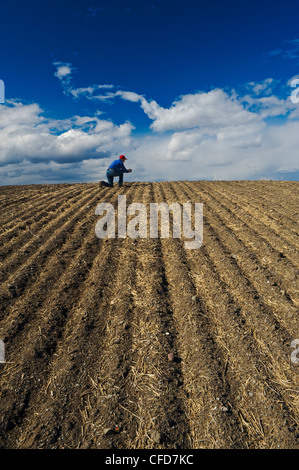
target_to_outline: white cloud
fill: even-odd
[[[132,93],[118,93],[122,98],[135,102],[140,102],[141,108],[153,121],[151,128],[158,133],[154,135],[141,142],[134,156],[137,160],[139,154],[142,154],[142,174],[153,174],[153,168],[158,179],[174,180],[181,179],[224,179],[271,178],[276,179],[299,171],[296,137],[299,131],[298,108],[288,99],[282,99],[270,93],[268,89],[275,85],[273,80],[268,79],[263,82],[250,84],[251,93],[241,97],[236,92],[228,94],[221,90],[214,90],[210,92],[184,95],[167,109],[162,108],[154,101],[147,101],[143,96]],[[266,119],[275,117],[281,119],[271,124]]]
[[[63,87],[65,93],[67,93],[69,85],[71,81],[73,73],[75,69],[72,64],[63,62],[62,62],[57,61],[52,64],[56,66],[56,71],[54,74],[60,81]]]
[[[260,82],[248,82],[245,86],[247,89],[255,95],[261,95],[261,94],[265,95],[269,95],[273,94],[273,90],[274,86],[278,83],[272,78],[267,78]]]
[[[197,129],[176,132],[169,135],[157,135],[140,141],[138,149],[130,153],[133,169],[137,171],[142,164],[141,180],[199,180],[204,179],[219,180],[224,179],[228,180],[237,179],[279,179],[287,176],[291,178],[299,171],[296,137],[299,131],[299,121],[292,121],[280,126],[264,126],[257,132],[252,128],[246,141],[246,133],[244,129],[242,139],[239,133],[240,129],[225,130],[224,134],[203,134]]]
[[[1,105],[0,120],[0,164],[21,162],[25,159],[32,162],[51,161],[61,162],[72,162],[85,160],[89,158],[101,158],[110,155],[119,148],[128,148],[131,141],[131,133],[135,126],[128,122],[116,125],[109,121],[103,120],[96,116],[75,116],[69,119],[58,121],[46,119],[43,115],[43,110],[36,104],[27,105],[15,102],[11,102]]]
[[[281,99],[274,95],[268,96],[254,96],[246,95],[240,99],[247,109],[254,113],[261,118],[264,119],[268,117],[279,116],[284,116],[291,111],[295,109],[294,103],[292,103],[290,99]]]
[[[68,76],[71,75],[72,71],[70,67],[68,65],[64,64],[65,65],[58,65],[58,66],[57,70],[55,74],[59,79],[63,79]]]
[[[71,64],[56,63],[57,71],[56,75],[61,82],[65,93],[72,97],[99,100],[111,99],[117,106],[116,98],[137,103],[152,122],[148,134],[141,136],[132,134],[134,127],[129,121],[118,125],[108,120],[102,119],[100,110],[92,116],[85,115],[59,120],[46,118],[44,112],[37,103],[25,104],[15,101],[8,102],[0,107],[0,160],[2,176],[1,184],[17,184],[29,182],[94,181],[104,178],[108,161],[120,153],[126,154],[133,172],[125,177],[131,180],[151,181],[155,180],[279,178],[298,173],[297,137],[299,129],[299,107],[288,99],[283,99],[275,94],[276,81],[270,78],[260,82],[250,82],[244,85],[244,93],[215,89],[208,92],[198,92],[181,96],[168,108],[163,108],[157,102],[135,92],[112,89],[114,85],[94,85],[78,88],[72,87],[71,80],[74,69]]]
[[[195,128],[215,128],[236,125],[238,126],[253,121],[260,120],[257,115],[247,110],[233,97],[218,88],[209,92],[205,92],[184,95],[178,100],[174,102],[170,108],[166,109],[161,107],[154,101],[148,101],[142,96],[134,93],[122,92],[117,92],[122,98],[131,101],[141,101],[141,107],[149,118],[153,120],[151,127],[154,131],[161,132],[172,130],[173,131]]]
[[[72,88],[70,87],[68,91],[72,95],[76,98],[83,97],[81,96],[91,99],[99,98],[99,96],[95,95],[94,97],[94,93],[101,89],[109,89],[114,88],[114,86],[110,84],[105,84],[101,85],[95,85],[87,87],[76,88]],[[109,94],[107,96],[105,94],[105,99],[110,98]],[[114,96],[114,92],[113,94],[110,94],[110,95]]]
[[[77,99],[78,98],[86,98],[92,100],[106,101],[110,99],[115,97],[115,93],[106,91],[104,94],[95,94],[100,90],[111,89],[115,86],[111,84],[96,84],[85,87],[80,87],[74,88],[71,82],[72,82],[73,74],[76,69],[70,63],[58,62],[57,61],[52,64],[56,66],[55,76],[59,79],[63,89],[63,91],[66,95],[70,95]]]

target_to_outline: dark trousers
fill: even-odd
[[[107,179],[110,186],[113,186],[113,181],[114,177],[119,177],[119,183],[117,184],[122,185],[123,183],[123,172],[119,172],[113,169],[108,169],[106,173]]]

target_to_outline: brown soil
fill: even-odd
[[[0,338],[4,341],[6,362],[0,365],[0,448],[196,449],[237,448],[245,449],[299,448],[299,364],[291,360],[291,341],[299,338],[298,239],[299,182],[195,181],[153,183],[130,183],[121,188],[101,188],[96,184],[77,184],[10,186],[0,188]],[[116,206],[118,194],[126,194],[127,204],[141,202],[148,206],[150,202],[202,202],[204,213],[204,241],[201,249],[185,250],[184,239],[130,239],[100,239],[95,236],[96,207],[99,202],[110,202]]]

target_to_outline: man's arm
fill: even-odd
[[[131,171],[132,170],[126,169],[126,168],[122,162],[121,163],[120,167],[119,165],[119,170],[125,173],[127,173]]]

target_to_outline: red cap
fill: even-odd
[[[127,159],[124,155],[120,155],[119,159],[123,159],[127,160]]]

